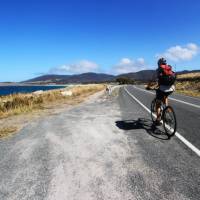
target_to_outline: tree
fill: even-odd
[[[126,77],[120,77],[116,79],[116,83],[117,81],[120,85],[125,84],[134,84],[134,80],[131,79]]]

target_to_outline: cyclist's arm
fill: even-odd
[[[159,74],[158,70],[159,69],[155,70],[155,74],[154,72],[151,79],[148,83],[146,89],[150,89],[148,90],[152,89],[153,86],[153,88],[157,87],[158,83],[158,78]],[[156,82],[156,87],[155,85]]]

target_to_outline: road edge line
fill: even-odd
[[[176,137],[180,140],[188,147],[200,157],[200,150],[187,140],[179,133],[176,131],[176,134],[175,132]],[[129,96],[130,96],[139,104],[148,112],[151,113],[151,111],[143,104],[133,95],[124,87],[125,92],[126,91]]]

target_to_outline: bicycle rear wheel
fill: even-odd
[[[163,123],[164,129],[166,133],[169,137],[172,137],[175,133],[177,128],[177,124],[176,117],[175,113],[172,107],[170,106],[168,106],[164,109],[163,114]]]
[[[156,105],[156,99],[153,99],[153,100],[151,104],[151,118],[153,122],[155,122],[157,118]]]

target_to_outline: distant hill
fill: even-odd
[[[147,81],[152,80],[153,76],[154,78],[156,73],[155,70],[142,70],[142,71],[131,73],[121,74],[116,77],[125,77],[138,81]]]
[[[24,81],[23,81],[24,83],[31,82],[44,82],[49,83],[47,82],[51,83],[49,82],[55,82],[66,79],[70,76],[67,75],[45,75],[41,76],[31,79]]]
[[[60,84],[77,83],[98,83],[102,82],[111,81],[115,80],[115,76],[101,73],[82,73],[84,74],[72,75],[46,75],[34,78],[35,79],[32,79],[24,81],[24,83],[36,83],[40,84],[44,83],[48,84],[53,83]]]
[[[43,84],[58,84],[83,83],[97,83],[114,81],[117,79],[115,78],[124,77],[129,78],[133,80],[140,81],[150,81],[154,77],[156,73],[155,70],[143,70],[138,72],[121,74],[116,76],[107,74],[99,73],[86,73],[75,75],[45,75],[41,76],[28,80],[24,81],[23,83]],[[195,70],[191,71],[182,71],[176,73],[179,75],[184,74],[195,73],[200,72],[200,70]]]
[[[176,73],[181,75],[184,74],[195,73],[199,73],[200,71],[200,70],[183,70],[185,71],[180,71]]]

